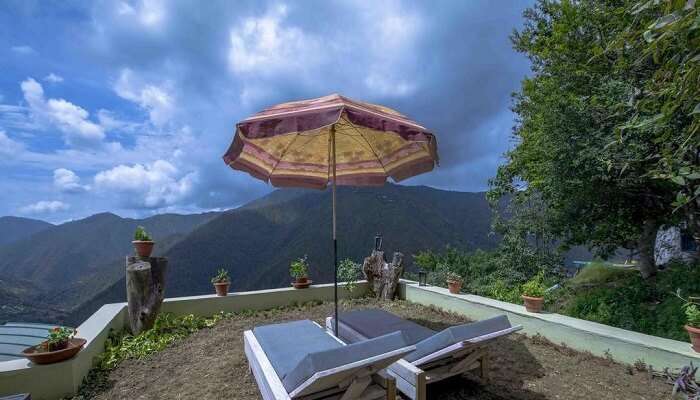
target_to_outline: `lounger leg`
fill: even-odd
[[[480,362],[480,377],[481,377],[483,381],[488,381],[489,377],[488,371],[489,365],[489,353],[487,352],[481,357]]]

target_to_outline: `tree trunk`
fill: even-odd
[[[639,254],[639,269],[641,274],[644,279],[650,278],[656,274],[658,270],[654,256],[657,234],[659,226],[654,220],[644,220],[642,232],[638,242]]]
[[[370,287],[376,298],[391,300],[395,297],[399,280],[403,272],[403,254],[399,252],[395,252],[391,263],[387,263],[384,258],[384,251],[373,250],[370,256],[365,258],[362,269]]]
[[[164,298],[165,272],[167,268],[167,259],[163,257],[142,258],[129,255],[126,260],[126,278],[129,326],[131,333],[136,335],[153,327]]]

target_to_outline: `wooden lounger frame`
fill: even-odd
[[[463,374],[477,368],[482,379],[488,379],[488,352],[486,345],[496,339],[522,329],[520,325],[494,332],[451,345],[412,362],[407,361],[403,359],[399,360],[387,368],[387,373],[396,379],[396,387],[403,394],[413,400],[427,400],[426,385],[443,380],[447,378]],[[341,321],[339,327],[339,332],[351,341],[366,340],[367,338]],[[326,320],[326,328],[329,332],[333,331],[333,318],[329,316]]]
[[[244,346],[250,369],[257,383],[264,400],[337,400],[369,400],[385,398],[389,400],[396,400],[396,386],[394,378],[390,375],[381,373],[383,369],[406,354],[414,350],[414,346],[406,347],[338,367],[317,372],[289,394],[252,331],[247,329],[244,333]],[[346,344],[338,339],[341,344]]]

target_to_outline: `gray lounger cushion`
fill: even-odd
[[[300,320],[291,322],[262,326],[253,329],[253,333],[272,365],[280,379],[284,379],[304,358],[308,353],[338,348],[344,346],[329,335],[321,328],[309,320]]]
[[[430,329],[410,321],[406,320],[386,311],[379,309],[369,309],[367,310],[360,310],[343,313],[339,317],[341,322],[359,333],[366,338],[373,338],[397,331],[403,332],[409,345],[415,344],[434,335],[436,332]],[[344,337],[342,339],[351,339]]]
[[[323,329],[309,320],[302,320],[290,322],[257,327],[253,329],[253,333],[288,392],[292,391],[317,372],[358,361],[408,346],[402,332],[397,332],[346,346],[338,342]]]
[[[416,350],[404,357],[407,361],[412,362],[440,350],[457,343],[495,332],[511,328],[511,324],[505,314],[492,318],[462,325],[450,327],[438,333],[415,344]]]
[[[310,353],[303,358],[282,380],[283,384],[288,391],[291,392],[316,373],[322,371],[359,361],[408,346],[401,331],[392,333],[375,338],[332,349]]]

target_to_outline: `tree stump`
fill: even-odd
[[[163,257],[142,258],[133,256],[127,256],[126,263],[126,278],[129,326],[131,333],[136,335],[153,327],[164,298],[165,272],[167,268],[167,259]]]
[[[364,259],[363,265],[362,269],[370,287],[376,298],[382,299],[393,300],[396,294],[396,288],[403,272],[403,254],[399,252],[394,252],[392,263],[387,263],[384,258],[384,251],[373,250],[372,254]]]

